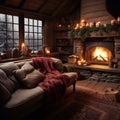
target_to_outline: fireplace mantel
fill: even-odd
[[[88,38],[105,38],[116,37],[120,37],[120,34],[109,34],[105,33],[104,35],[91,35],[85,38],[85,39]]]

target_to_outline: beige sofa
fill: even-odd
[[[0,112],[2,115],[1,119],[3,119],[8,120],[6,119],[17,120],[22,119],[24,118],[36,110],[40,108],[42,108],[44,97],[44,91],[39,85],[38,87],[38,83],[32,83],[31,77],[35,78],[34,77],[35,74],[31,73],[34,75],[29,75],[30,84],[27,84],[27,87],[18,80],[21,77],[19,72],[22,67],[26,70],[27,70],[27,67],[23,65],[27,64],[30,67],[28,64],[28,63],[32,64],[32,60],[31,59],[27,61],[17,62],[12,62],[4,63],[0,64]],[[65,74],[69,76],[70,77],[70,81],[68,85],[66,86],[68,87],[71,85],[73,85],[73,89],[75,92],[75,84],[78,77],[77,73],[75,72],[64,73],[64,67],[60,59],[54,58],[52,58],[54,62],[54,66],[63,74]],[[15,72],[16,70],[19,74],[18,75],[18,79],[16,79]],[[39,82],[43,81],[44,83],[44,78],[42,75],[42,79],[38,77],[40,81]],[[33,68],[30,68],[28,71],[30,72]]]

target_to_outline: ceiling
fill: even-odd
[[[49,18],[47,17],[59,17],[69,15],[73,13],[75,10],[80,8],[80,1],[82,0],[0,0],[0,7],[8,8],[10,9],[21,10],[22,12],[29,13],[38,14],[40,16]]]

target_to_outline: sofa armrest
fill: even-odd
[[[63,71],[66,72],[75,72],[75,71],[74,67],[71,67],[71,66],[67,64],[63,64]]]

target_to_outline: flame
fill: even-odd
[[[107,53],[104,48],[100,47],[96,47],[96,48],[93,54],[94,58],[97,58],[97,60],[102,61],[103,61],[103,59],[107,61],[108,61],[108,57]]]
[[[78,65],[87,65],[86,59],[85,61],[82,57],[82,59],[77,61]]]

